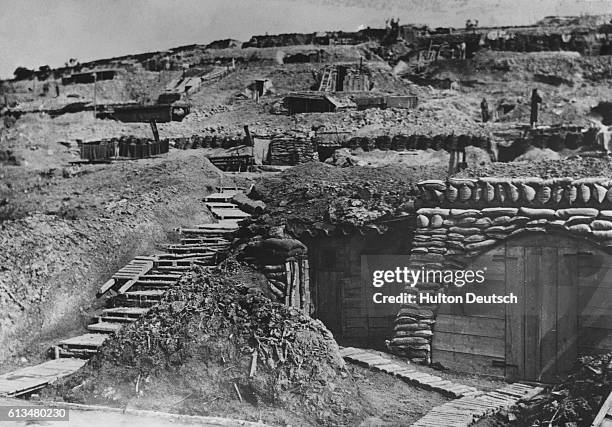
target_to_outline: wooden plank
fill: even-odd
[[[99,296],[103,295],[104,294],[112,288],[115,284],[116,283],[114,279],[110,279],[101,286],[97,294]]]
[[[87,329],[93,332],[106,333],[113,333],[118,331],[124,325],[120,323],[102,322],[97,322],[99,323],[94,323],[87,326]]]
[[[541,376],[540,380],[556,373],[557,344],[556,315],[558,259],[557,256],[557,248],[544,247],[542,250],[542,256],[540,260],[540,273],[541,281],[540,285],[541,293],[541,301],[539,317],[540,321],[539,334],[540,339],[539,344],[540,351],[539,370]]]
[[[540,369],[540,343],[539,328],[540,322],[539,315],[541,310],[540,291],[540,284],[544,277],[541,277],[540,265],[542,257],[540,247],[528,246],[524,248],[525,252],[525,269],[524,326],[524,334],[523,338],[524,346],[524,375],[521,379],[538,380]]]
[[[557,375],[567,371],[571,368],[577,357],[578,326],[577,303],[577,287],[578,277],[576,253],[576,249],[559,249],[557,304]]]
[[[63,340],[59,342],[59,346],[68,346],[91,347],[97,347],[101,346],[104,341],[109,337],[105,334],[89,333],[81,335]]]
[[[500,338],[483,337],[472,335],[459,335],[454,333],[444,332],[436,332],[434,335],[432,345],[435,348],[440,350],[451,351],[469,354],[487,356],[494,358],[501,359],[505,359],[505,344],[504,339]]]
[[[505,309],[506,311],[506,338],[505,343],[506,379],[519,379],[523,377],[524,373],[524,343],[523,339],[524,333],[524,274],[524,249],[519,246],[515,246],[506,244],[506,294],[512,292],[518,297],[518,304],[508,304]]]
[[[591,424],[591,427],[601,427],[605,419],[609,414],[612,409],[612,391],[608,396]]]
[[[119,288],[117,292],[120,294],[123,294],[127,292],[130,288],[136,284],[137,280],[138,279],[132,279],[134,280],[129,280]]]
[[[444,314],[437,317],[434,326],[435,333],[440,332],[445,332],[463,335],[474,335],[486,337],[505,339],[505,323],[503,319],[483,317],[478,317],[451,315]]]
[[[120,315],[127,316],[140,316],[146,314],[149,310],[148,308],[130,307],[114,307],[116,308],[103,309],[103,313],[107,315],[112,315],[116,316]]]
[[[47,384],[74,372],[84,365],[88,361],[80,359],[63,358],[65,359],[56,359],[37,365],[23,368],[0,376],[0,395],[15,396],[19,396],[28,392],[41,388]]]

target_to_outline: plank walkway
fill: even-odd
[[[71,374],[83,366],[87,361],[83,359],[72,359],[56,359],[48,361],[38,365],[22,368],[17,370],[0,376],[0,396],[12,397],[28,393],[34,392],[44,387],[48,384],[60,378]]]
[[[115,273],[110,280],[103,284],[98,293],[99,297],[113,290],[115,294],[111,299],[113,307],[104,309],[88,327],[88,333],[62,340],[55,347],[55,359],[39,365],[28,367],[0,376],[0,396],[14,397],[29,394],[44,387],[52,381],[75,372],[85,364],[90,357],[94,355],[109,336],[147,313],[151,306],[158,304],[167,290],[178,283],[183,275],[196,266],[211,267],[218,263],[218,253],[229,249],[230,241],[224,237],[230,235],[239,228],[239,221],[250,216],[228,201],[242,189],[234,187],[217,189],[218,192],[205,198],[205,203],[218,222],[198,225],[192,229],[179,230],[182,235],[180,243],[166,246],[167,252],[150,256],[138,256]]]
[[[515,383],[493,391],[474,396],[468,396],[442,404],[434,408],[423,417],[416,422],[412,424],[412,427],[437,427],[441,426],[456,427],[468,427],[485,416],[494,414],[503,409],[507,409],[515,405],[521,401],[528,401],[543,391],[543,388],[517,383]]]
[[[413,424],[412,427],[467,427],[483,417],[511,407],[521,401],[529,400],[538,394],[542,392],[543,388],[517,383],[508,385],[495,391],[485,392],[477,388],[446,380],[438,376],[418,371],[405,362],[396,362],[391,359],[383,357],[375,351],[350,347],[340,349],[341,356],[350,362],[362,365],[370,369],[387,373],[419,387],[432,390],[456,399],[434,408],[423,417]]]
[[[474,387],[468,386],[454,382],[445,380],[440,377],[419,371],[405,362],[395,362],[391,359],[381,356],[372,350],[361,349],[352,347],[341,348],[340,353],[343,358],[351,362],[376,370],[388,373],[414,385],[441,393],[451,397],[456,398],[478,394],[482,392]]]

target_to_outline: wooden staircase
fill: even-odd
[[[251,216],[241,210],[237,206],[229,202],[235,194],[244,190],[236,187],[219,187],[217,193],[212,194],[204,199],[205,205],[219,222],[199,225],[188,229],[179,229],[180,237],[179,243],[164,246],[166,252],[150,256],[139,256],[132,260],[113,275],[98,291],[98,297],[112,291],[116,294],[110,299],[110,307],[103,309],[87,327],[88,332],[59,342],[54,348],[55,360],[6,374],[0,376],[0,396],[19,396],[31,393],[45,386],[56,379],[69,374],[79,369],[87,359],[94,355],[110,335],[115,333],[128,324],[147,314],[150,309],[161,301],[166,291],[177,284],[183,275],[195,266],[212,267],[222,260],[223,255],[230,247],[229,237],[239,228],[238,221]]]

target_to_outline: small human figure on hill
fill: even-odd
[[[538,120],[538,112],[539,106],[542,102],[542,98],[539,94],[537,89],[533,89],[531,97],[531,105],[530,124],[532,128],[535,128],[537,124]]]
[[[486,98],[483,98],[480,105],[481,109],[481,114],[483,123],[485,123],[489,121],[490,120],[490,116],[488,104]]]

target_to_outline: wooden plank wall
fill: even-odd
[[[446,304],[441,307],[435,324],[432,345],[432,362],[438,362],[447,368],[463,372],[475,372],[504,378],[505,370],[503,365],[505,358],[505,311],[503,305],[467,304]],[[506,274],[506,267],[503,256],[504,250],[503,246],[484,254],[477,259],[470,269],[478,270],[486,267],[485,282],[481,284],[469,286],[462,288],[451,288],[449,294],[462,295],[466,292],[473,292],[479,295],[488,295],[492,293],[504,293]],[[500,364],[494,365],[494,360]]]

